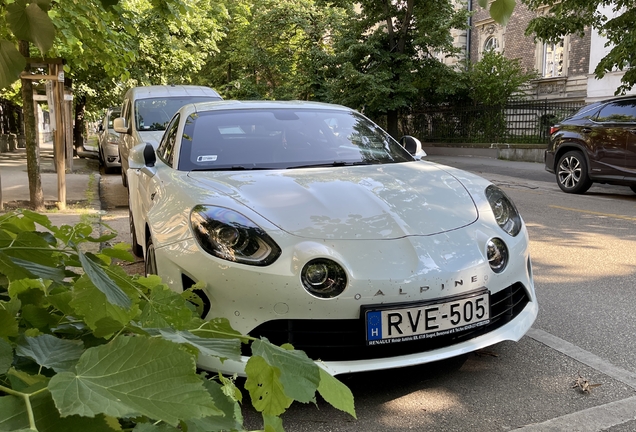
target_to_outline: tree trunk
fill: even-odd
[[[395,140],[399,139],[398,132],[399,134],[398,127],[398,110],[391,110],[387,112],[387,131]]]
[[[85,121],[86,95],[78,96],[74,97],[75,103],[75,121],[73,131],[73,141],[75,149],[83,150],[84,139]]]
[[[36,211],[42,211],[45,209],[40,172],[39,159],[39,147],[36,141],[36,127],[35,110],[33,96],[33,89],[31,80],[25,79],[21,79],[22,89],[23,115],[28,178],[29,182],[30,202],[32,208]],[[29,48],[29,42],[21,40],[19,44],[20,53],[26,58],[30,57]],[[24,71],[30,71],[28,63]]]

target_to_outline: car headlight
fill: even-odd
[[[485,193],[493,212],[498,225],[506,232],[512,236],[516,236],[520,232],[522,224],[521,222],[521,218],[514,204],[501,189],[494,185],[490,185],[486,189]]]
[[[347,282],[346,274],[343,268],[337,263],[328,259],[319,258],[310,261],[304,266],[301,272],[301,278],[304,288],[311,294],[320,298],[332,298],[341,294],[345,289]]]
[[[501,273],[506,267],[509,259],[509,253],[504,241],[498,238],[493,238],[487,242],[486,248],[487,258],[490,266],[493,272],[497,273]]]
[[[265,266],[274,262],[281,254],[280,248],[265,231],[240,213],[224,208],[202,205],[196,205],[190,215],[190,222],[195,238],[201,247],[207,252],[222,259],[255,266]]]

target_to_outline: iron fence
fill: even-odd
[[[550,126],[573,114],[586,104],[582,102],[558,102],[546,101],[511,101],[504,106],[461,105],[447,105],[433,106],[413,112],[407,117],[402,119],[402,129],[417,137],[423,142],[468,143],[500,143],[543,144],[548,142]]]

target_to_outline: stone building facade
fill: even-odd
[[[473,63],[482,57],[484,50],[493,49],[503,53],[507,57],[520,59],[523,67],[527,70],[536,70],[540,77],[532,83],[529,94],[534,98],[540,100],[553,100],[579,102],[586,101],[590,54],[591,32],[587,32],[583,38],[573,35],[566,36],[558,44],[547,44],[534,40],[533,36],[526,36],[525,31],[530,20],[538,15],[550,12],[546,7],[534,12],[521,3],[517,3],[514,13],[505,27],[493,21],[487,10],[475,5],[469,37],[469,47],[468,56]]]

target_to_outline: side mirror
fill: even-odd
[[[412,155],[416,158],[420,159],[426,156],[426,154],[423,150],[420,140],[411,136],[407,135],[400,138],[399,143]]]
[[[129,169],[138,169],[151,168],[155,166],[156,160],[156,156],[154,148],[151,143],[144,143],[134,146],[130,151],[128,160],[129,162]]]
[[[129,134],[130,132],[130,128],[126,125],[126,121],[124,117],[119,117],[114,120],[113,124],[113,128],[116,132],[124,134]]]

